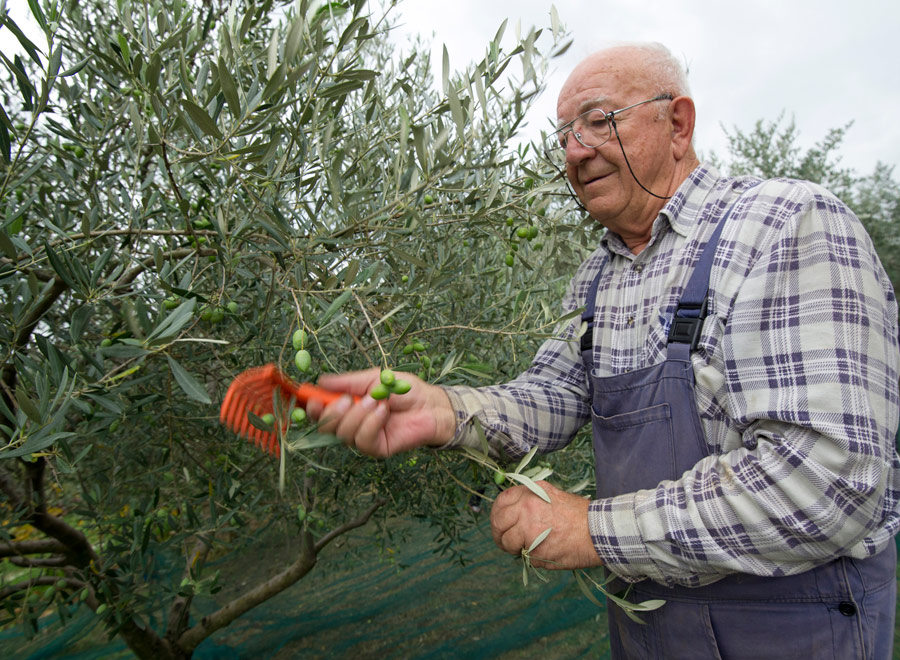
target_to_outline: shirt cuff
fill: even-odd
[[[483,400],[475,388],[460,386],[449,387],[441,386],[447,395],[456,416],[456,430],[454,436],[445,444],[434,448],[438,450],[461,448],[465,446],[475,449],[481,450],[481,441],[476,429],[472,420],[483,407]]]
[[[647,578],[666,585],[667,580],[650,554],[639,527],[636,516],[638,492],[592,501],[589,507],[588,520],[591,537],[597,552],[608,569],[626,581],[634,582]]]

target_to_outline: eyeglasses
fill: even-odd
[[[544,148],[546,156],[553,165],[560,169],[565,169],[566,161],[568,138],[570,132],[580,144],[589,149],[598,148],[610,140],[615,130],[615,116],[625,111],[647,103],[665,100],[671,100],[675,97],[670,92],[609,112],[605,111],[599,108],[588,110],[549,135],[544,140]]]

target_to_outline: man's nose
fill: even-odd
[[[596,149],[587,147],[578,140],[573,133],[566,142],[566,160],[568,164],[576,165],[593,156]]]

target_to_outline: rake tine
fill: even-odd
[[[276,413],[282,419],[281,434],[285,434],[291,425],[287,413],[297,405],[304,408],[310,398],[318,398],[326,404],[336,399],[341,394],[324,390],[307,383],[301,385],[293,381],[275,365],[271,364],[249,369],[237,375],[226,392],[220,410],[220,421],[234,432],[250,441],[274,456],[280,456],[281,448],[277,432],[267,431],[256,427],[250,421],[249,412],[261,418],[265,413]]]

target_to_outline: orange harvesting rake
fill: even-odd
[[[220,409],[220,421],[236,433],[248,439],[275,456],[280,456],[280,449],[277,433],[273,430],[265,430],[252,423],[249,412],[260,419],[263,415],[275,413],[275,402],[280,399],[282,411],[289,411],[291,406],[304,408],[309,400],[317,400],[327,405],[342,397],[344,393],[324,389],[310,383],[296,383],[272,363],[264,366],[248,369],[237,376],[230,385]],[[285,419],[282,431],[286,430],[289,422]]]

